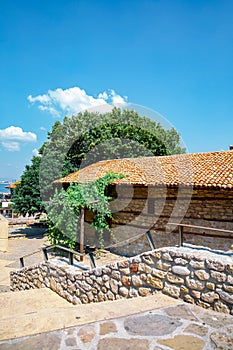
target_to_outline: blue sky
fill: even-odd
[[[1,167],[0,178],[18,179],[36,151],[46,139],[47,134],[57,118],[61,121],[65,115],[102,102],[109,103],[126,101],[145,106],[158,112],[168,120],[180,132],[189,152],[213,151],[227,149],[233,142],[232,134],[233,126],[233,1],[183,0],[144,1],[130,0],[87,1],[71,0],[15,0],[13,1],[0,1],[0,76],[1,80],[0,99],[0,153]]]

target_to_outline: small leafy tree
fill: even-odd
[[[85,208],[93,212],[94,212],[94,220],[92,224],[98,234],[100,247],[104,247],[104,241],[103,236],[105,229],[111,233],[107,218],[112,218],[112,214],[109,202],[112,198],[106,195],[105,190],[109,184],[116,180],[124,177],[124,175],[112,173],[106,173],[105,176],[90,183],[79,184],[71,184],[67,190],[61,189],[60,191],[56,190],[54,195],[47,209],[49,220],[49,227],[47,237],[52,245],[58,244],[63,244],[67,245],[74,250],[76,243],[76,231],[79,221],[81,208]]]
[[[67,193],[63,188],[61,191],[56,190],[52,199],[50,203],[46,208],[48,213],[49,213],[48,218],[48,229],[46,235],[51,245],[62,244],[69,247],[69,248],[74,249],[75,247],[76,231],[77,223],[78,221],[74,211],[74,207],[71,206]]]

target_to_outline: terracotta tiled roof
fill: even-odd
[[[108,172],[113,172],[128,175],[125,178],[115,181],[115,183],[124,183],[150,185],[158,185],[176,186],[181,185],[199,187],[212,187],[233,188],[233,151],[222,151],[220,152],[199,153],[191,154],[184,154],[168,156],[133,158],[116,159],[112,160],[101,161],[86,167],[61,179],[54,181],[56,183],[62,183],[81,182],[79,183],[89,182],[104,176]]]

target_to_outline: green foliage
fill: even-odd
[[[61,191],[56,190],[52,199],[49,204],[46,208],[48,213],[48,229],[46,235],[48,238],[51,245],[61,244],[67,246],[72,249],[75,248],[76,228],[77,227],[78,219],[74,212],[74,208],[70,203],[66,192],[63,188]]]
[[[118,108],[114,108],[111,112],[101,114],[88,112],[80,113],[70,118],[65,117],[63,123],[56,121],[53,126],[52,131],[48,133],[48,140],[44,143],[39,151],[42,156],[33,158],[32,165],[26,167],[21,179],[21,184],[15,194],[14,200],[17,212],[23,215],[36,213],[44,210],[43,202],[50,201],[54,194],[53,181],[99,160],[112,159],[127,157],[133,157],[174,154],[186,151],[180,147],[180,136],[175,129],[165,130],[160,123],[153,121],[146,117],[141,117],[136,111],[130,110],[126,110],[122,111]]]
[[[60,191],[56,190],[54,195],[50,202],[49,206],[47,208],[49,219],[49,227],[47,236],[51,244],[63,244],[67,245],[71,248],[74,249],[76,242],[76,231],[79,221],[81,208],[85,208],[95,213],[94,220],[92,224],[98,234],[100,247],[104,247],[104,243],[103,234],[105,230],[110,231],[110,230],[107,218],[112,218],[109,201],[112,199],[105,194],[106,187],[115,180],[125,177],[124,175],[111,173],[107,173],[105,176],[90,183],[78,184],[71,184],[67,190],[61,189]]]
[[[24,216],[27,214],[30,215],[34,215],[38,213],[44,212],[45,208],[43,203],[40,198],[39,176],[39,172],[41,157],[33,157],[31,165],[27,165],[21,179],[20,183],[15,186],[14,191],[14,195],[12,199],[14,204],[13,205],[14,211]]]
[[[47,201],[53,194],[53,190],[51,184],[55,179],[60,178],[68,174],[88,165],[101,160],[129,157],[151,156],[156,155],[164,155],[184,152],[184,149],[180,148],[180,136],[174,129],[166,130],[160,124],[145,117],[141,117],[136,111],[130,110],[124,110],[122,111],[118,108],[113,108],[112,112],[100,114],[87,112],[81,113],[70,118],[65,117],[63,123],[56,121],[51,131],[48,135],[48,140],[43,146],[43,155],[40,170],[40,178],[42,195]]]
[[[141,117],[136,111],[130,110],[126,110],[122,111],[115,107],[111,112],[102,114],[86,112],[77,115],[70,118],[64,118],[63,124],[57,121],[54,125],[52,131],[48,136],[49,140],[45,148],[48,153],[55,153],[63,163],[63,173],[68,163],[75,169],[78,169],[83,161],[85,161],[85,166],[99,160],[118,158],[172,154],[186,151],[180,147],[180,136],[175,129],[165,130],[160,124],[145,117]],[[91,152],[91,156],[87,156]]]

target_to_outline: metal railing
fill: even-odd
[[[21,268],[25,267],[24,260],[24,258],[31,256],[37,253],[42,251],[44,256],[44,260],[47,261],[49,260],[48,251],[49,250],[53,249],[54,251],[58,249],[67,253],[68,253],[69,265],[73,265],[74,261],[74,257],[75,255],[80,257],[80,261],[84,256],[88,254],[90,262],[91,268],[96,268],[95,260],[93,251],[94,249],[88,246],[85,246],[85,253],[81,253],[77,251],[72,250],[66,247],[58,245],[50,245],[41,248],[34,252],[23,256],[19,258],[20,262],[20,266]],[[135,240],[145,235],[148,240],[150,246],[152,250],[156,249],[156,246],[153,240],[152,235],[150,231],[146,232],[138,235],[136,235],[128,239],[121,242],[116,243],[107,247],[104,248],[107,249],[121,245],[130,243]]]
[[[88,254],[89,256],[91,268],[95,268],[96,266],[94,258],[94,254],[93,251],[90,250],[88,251],[88,247],[86,248],[88,252],[87,253],[81,253],[70,249],[63,246],[57,245],[49,245],[51,246],[46,246],[39,249],[40,250],[34,251],[35,252],[23,256],[19,258],[20,262],[20,266],[21,268],[25,267],[24,260],[24,258],[31,256],[41,251],[42,251],[44,256],[44,260],[47,261],[49,260],[48,254],[48,250],[52,250],[51,249],[55,250],[59,249],[57,250],[63,251],[68,253],[69,263],[71,265],[75,264],[74,263],[74,255],[81,257],[83,257]]]
[[[213,228],[209,227],[201,226],[190,225],[186,224],[168,223],[168,225],[178,226],[179,240],[178,244],[179,246],[183,246],[184,240],[184,234],[190,234],[208,237],[225,238],[229,239],[233,239],[233,231],[229,230]],[[232,236],[228,235],[217,235],[212,233],[198,232],[184,232],[184,228],[188,228],[195,229],[211,231],[217,232],[228,233],[232,234]]]
[[[40,252],[42,250],[40,249],[37,250],[31,253],[25,255],[19,258],[20,263],[20,267],[22,268],[25,267],[24,260],[24,258],[26,258]]]

